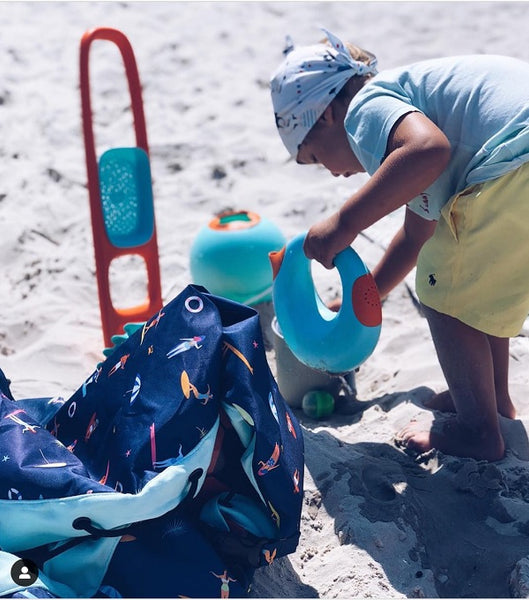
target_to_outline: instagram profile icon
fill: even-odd
[[[11,569],[11,577],[14,583],[26,587],[30,586],[35,583],[38,577],[38,568],[34,562],[28,559],[20,559],[14,563]]]

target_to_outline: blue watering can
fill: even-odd
[[[273,294],[274,310],[286,344],[299,361],[312,368],[331,373],[347,373],[356,368],[370,356],[378,343],[382,319],[380,297],[373,277],[357,253],[349,246],[335,257],[334,263],[339,273],[342,286],[342,306],[337,313],[327,307],[316,292],[311,274],[310,261],[303,252],[303,244],[306,234],[300,234],[289,242],[280,250],[269,254],[274,275]]]

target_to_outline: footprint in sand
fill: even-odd
[[[382,470],[371,465],[367,465],[362,470],[362,481],[366,489],[373,498],[379,501],[388,502],[395,500],[397,493],[392,483],[388,480],[387,475]]]

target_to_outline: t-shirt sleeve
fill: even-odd
[[[404,97],[400,97],[392,92],[387,92],[383,94],[370,92],[365,94],[360,93],[351,101],[344,123],[350,145],[357,158],[369,175],[373,175],[383,161],[386,152],[389,136],[396,122],[403,116],[411,112],[421,112]]]
[[[423,112],[418,108],[413,106],[408,98],[393,90],[386,90],[382,92],[377,89],[366,93],[362,92],[354,98],[349,107],[344,123],[350,145],[355,155],[368,174],[373,175],[383,161],[385,156],[390,133],[399,119],[410,112]],[[411,200],[407,205],[411,210],[423,218],[429,220],[437,219],[438,208],[436,194],[432,194],[433,190],[426,190],[423,194]]]

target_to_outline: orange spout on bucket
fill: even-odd
[[[278,251],[273,251],[268,254],[271,263],[273,275],[274,280],[277,276],[284,258],[284,256],[286,249],[286,245]]]

